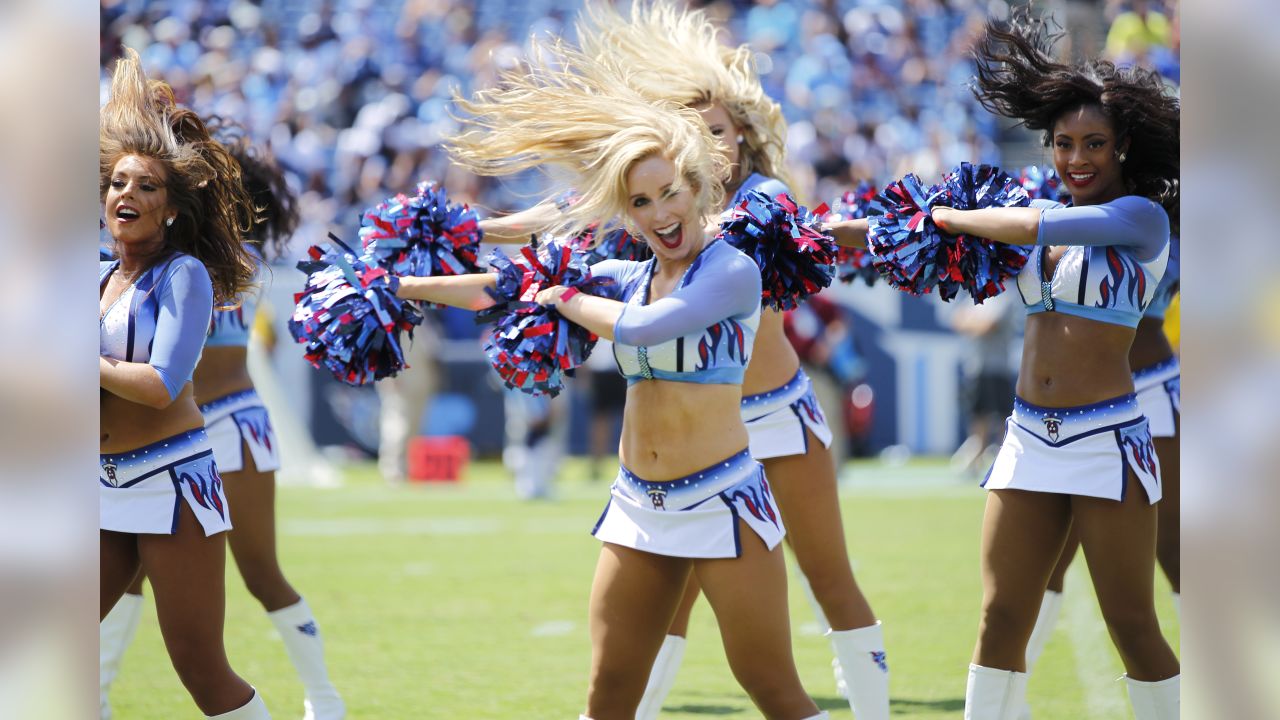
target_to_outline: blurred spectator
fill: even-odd
[[[1017,372],[1014,361],[1022,352],[1015,344],[1017,332],[1022,318],[1022,311],[1015,292],[1009,290],[978,305],[958,302],[951,317],[953,328],[970,339],[962,361],[963,377],[961,395],[965,402],[968,436],[952,457],[952,468],[971,474],[984,473],[993,461],[1003,439],[1005,420],[1012,412]]]

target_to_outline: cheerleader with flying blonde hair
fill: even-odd
[[[832,643],[838,680],[859,720],[888,720],[888,667],[880,624],[854,578],[846,551],[834,463],[830,450],[832,435],[808,378],[784,332],[781,311],[766,308],[762,310],[756,352],[746,370],[740,411],[749,433],[751,457],[762,462],[790,531],[788,538],[820,624]],[[789,190],[784,162],[786,126],[780,106],[763,91],[749,46],[722,44],[719,30],[702,11],[680,8],[670,2],[637,0],[626,17],[606,3],[589,3],[576,25],[581,50],[601,72],[611,72],[651,102],[670,102],[699,111],[731,169],[723,184],[727,208],[738,204],[749,189],[775,196]],[[700,591],[693,577],[656,662],[638,719],[655,718],[674,682],[682,658],[690,613]]]
[[[759,319],[761,280],[753,261],[707,230],[721,208],[726,162],[697,112],[677,104],[650,102],[564,44],[541,45],[529,65],[505,76],[500,87],[459,102],[464,130],[447,144],[456,163],[482,175],[504,175],[540,166],[561,171],[580,196],[559,218],[555,229],[570,232],[617,218],[655,254],[647,262],[606,260],[592,267],[593,275],[614,279],[620,301],[555,287],[541,290],[535,300],[612,343],[615,359],[628,384],[619,454],[622,465],[593,534],[603,542],[590,597],[590,631],[593,649],[586,715],[597,720],[633,720],[652,664],[691,573],[700,580],[719,622],[728,658],[736,677],[765,717],[780,720],[826,717],[802,689],[792,658],[781,541],[785,533],[762,468],[748,453],[748,435],[738,412],[743,377]],[[402,277],[397,292],[401,297],[474,308],[485,304],[494,275]]]

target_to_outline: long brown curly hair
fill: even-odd
[[[167,172],[166,188],[170,203],[179,211],[174,223],[164,228],[165,247],[193,256],[206,267],[212,282],[216,303],[230,304],[253,283],[255,261],[243,242],[243,235],[251,229],[254,217],[253,202],[242,184],[240,165],[227,149],[212,138],[203,120],[191,110],[177,104],[169,84],[146,78],[136,51],[126,48],[113,73],[110,98],[100,113],[100,197],[105,200],[113,170],[120,159],[131,154],[162,161]]]

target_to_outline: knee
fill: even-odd
[[[1180,539],[1176,533],[1171,533],[1170,537],[1161,536],[1157,543],[1157,560],[1176,590],[1178,585],[1180,572]]]
[[[255,599],[265,607],[275,609],[286,606],[297,599],[297,594],[289,585],[276,563],[272,562],[249,561],[237,563],[247,590]]]
[[[166,640],[173,666],[180,680],[198,704],[203,705],[205,701],[213,701],[225,687],[227,682],[234,676],[219,643],[213,643],[218,646],[215,650],[211,644],[194,639]]]
[[[739,682],[757,707],[768,717],[783,716],[780,709],[789,707],[795,700],[795,688],[790,684],[783,681],[785,674],[776,672],[734,672]]]
[[[594,668],[589,684],[588,697],[589,716],[594,717],[620,717],[633,715],[642,698],[647,676],[637,672],[635,667],[611,666],[605,665]]]
[[[994,598],[987,601],[984,605],[981,618],[980,637],[985,644],[1008,642],[1015,638],[1022,638],[1024,643],[1031,631],[1039,608],[1028,603],[1023,603],[1007,598]]]
[[[1163,639],[1155,612],[1150,603],[1145,603],[1140,606],[1131,605],[1118,609],[1104,610],[1104,618],[1114,641],[1122,653],[1129,654],[1144,647],[1146,643],[1156,638]]]

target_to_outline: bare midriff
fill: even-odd
[[[104,390],[100,391],[100,453],[112,454],[130,451],[185,432],[203,427],[203,419],[193,398],[192,383],[187,383],[175,401],[164,409],[158,409],[132,402]]]
[[[706,468],[747,448],[748,436],[740,416],[741,385],[683,383],[655,379],[642,381],[630,386],[627,391],[620,448],[620,461],[635,475],[647,481],[675,480]]]
[[[1129,365],[1134,372],[1150,367],[1174,357],[1174,352],[1164,331],[1164,319],[1143,317],[1139,323],[1132,347],[1129,352]]]
[[[218,347],[206,347],[193,374],[196,403],[205,404],[236,392],[252,389],[254,385],[247,368],[247,348],[240,346],[222,346]]]
[[[742,387],[742,395],[747,396],[759,394],[774,390],[784,385],[794,377],[800,365],[798,356],[785,334],[783,326],[783,314],[777,310],[763,309],[754,345]]]

